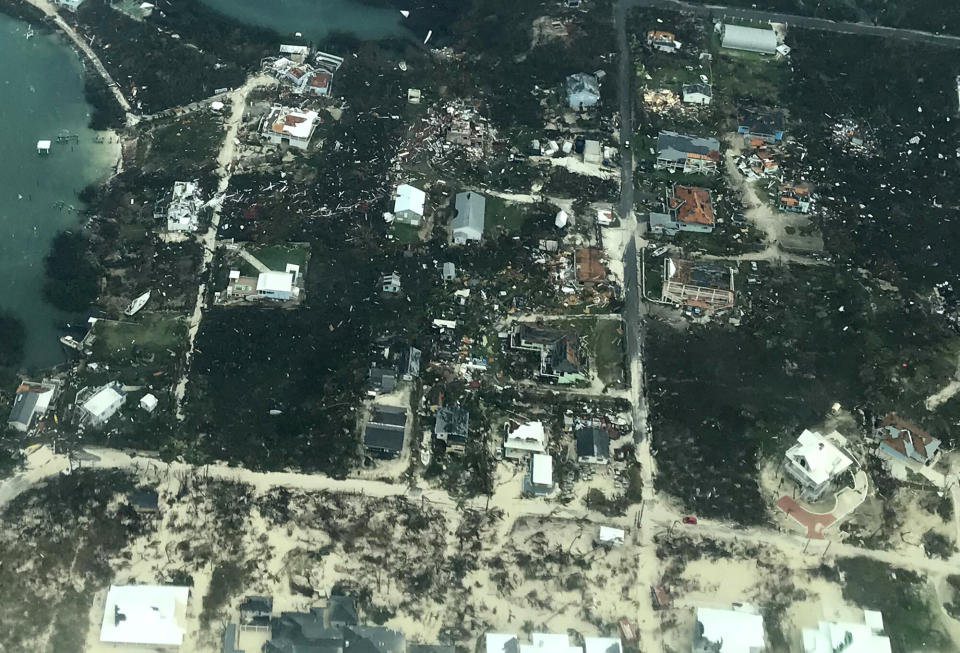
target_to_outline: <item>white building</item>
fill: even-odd
[[[281,301],[288,300],[297,295],[299,289],[294,286],[296,274],[289,271],[282,272],[278,271],[267,271],[259,274],[256,289],[257,295],[269,299]]]
[[[853,463],[852,459],[831,440],[843,438],[838,433],[832,434],[832,439],[805,429],[798,438],[798,442],[786,451],[784,462],[784,469],[790,477],[794,479],[802,489],[802,496],[809,500],[815,500],[821,497],[833,480],[850,467]]]
[[[507,433],[504,445],[504,453],[507,458],[520,459],[532,454],[546,454],[547,440],[542,422],[535,421],[522,424]],[[511,427],[508,423],[507,428]]]
[[[480,241],[483,235],[485,220],[485,196],[472,191],[457,193],[455,200],[455,216],[451,222],[453,242],[457,244],[464,244],[469,241]]]
[[[397,222],[407,224],[414,226],[419,226],[424,214],[425,202],[426,197],[425,192],[413,186],[406,184],[401,184],[397,188],[394,205],[394,215]]]
[[[316,111],[306,111],[278,106],[274,106],[262,124],[261,131],[262,136],[272,143],[303,149],[307,149],[315,130],[319,115]]]
[[[299,45],[281,44],[279,50],[280,55],[293,61],[299,63],[304,62],[310,53],[310,47],[303,45]]]
[[[820,621],[817,629],[807,628],[802,630],[803,653],[835,653],[839,651],[846,653],[891,653],[891,642],[884,634],[883,618],[880,612],[864,610],[864,623],[860,624]]]
[[[126,397],[117,381],[103,386],[81,404],[81,417],[87,420],[90,425],[97,426],[104,424],[124,405]]]
[[[586,163],[599,165],[602,161],[602,152],[600,142],[595,140],[586,140],[584,144],[583,161]]]
[[[485,634],[485,653],[622,653],[622,647],[619,638],[599,637],[584,637],[584,647],[571,645],[569,635],[565,633],[545,633],[533,632],[530,636],[530,643],[520,643],[516,634],[489,633]]]
[[[149,393],[140,398],[139,407],[149,413],[152,413],[158,405],[158,399],[153,393]]]
[[[113,585],[108,591],[99,641],[103,643],[167,649],[177,649],[182,644],[185,633],[186,613],[190,592],[189,587],[136,585],[122,586]]]
[[[767,54],[775,54],[777,50],[777,37],[772,27],[762,29],[737,25],[724,24],[721,31],[722,37],[721,44],[723,48],[748,51]]]
[[[682,90],[682,101],[686,104],[709,105],[712,101],[712,87],[708,84],[699,83],[683,85]]]
[[[762,616],[744,607],[730,610],[709,608],[697,608],[693,648],[693,653],[761,653],[766,650]]]
[[[550,493],[554,490],[553,475],[553,460],[550,455],[542,454],[533,454],[531,462],[531,471],[530,475],[531,489],[535,495],[545,495]]]
[[[203,203],[199,196],[197,183],[192,181],[176,181],[174,185],[171,199],[166,211],[167,227],[168,231],[196,231],[199,225],[199,212]]]
[[[614,545],[620,545],[624,543],[625,539],[625,531],[622,529],[604,526],[600,526],[599,529],[598,539],[601,544]]]

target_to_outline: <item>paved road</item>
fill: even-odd
[[[630,367],[631,385],[633,392],[633,410],[634,438],[639,442],[646,437],[646,410],[644,402],[642,360],[642,306],[640,300],[638,273],[636,236],[638,227],[634,207],[633,158],[632,150],[622,147],[621,168],[621,193],[619,205],[621,225],[630,232],[623,254],[624,278],[624,307],[623,312],[627,360]],[[620,102],[620,143],[626,143],[632,137],[633,123],[632,60],[626,25],[626,14],[630,3],[626,0],[620,0],[615,7],[615,26],[617,46],[619,57],[618,83]]]
[[[960,48],[960,36],[944,35],[916,30],[878,26],[865,23],[839,22],[827,19],[746,8],[693,4],[679,0],[622,0],[620,4],[626,4],[627,8],[640,7],[660,8],[695,13],[705,17],[718,18],[727,16],[783,23],[796,27],[845,34],[855,34],[881,37],[954,48]]]

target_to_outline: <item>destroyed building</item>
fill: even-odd
[[[778,203],[778,208],[783,211],[805,214],[810,213],[813,204],[811,188],[808,184],[784,184],[779,186]]]
[[[874,435],[878,442],[878,455],[902,462],[913,462],[926,465],[931,463],[939,449],[941,442],[914,423],[901,417],[894,413],[885,415]]]
[[[166,219],[166,227],[168,231],[173,232],[183,231],[188,232],[196,231],[199,227],[199,214],[203,204],[199,194],[199,188],[196,181],[176,181],[173,187],[165,210],[155,212],[155,217],[159,219]]]
[[[542,378],[561,384],[570,384],[585,380],[588,372],[579,339],[576,333],[562,330],[531,326],[527,324],[518,324],[510,334],[510,343],[513,348],[539,352],[540,356],[539,374]]]
[[[667,257],[664,261],[662,293],[662,301],[669,302],[682,306],[691,306],[698,307],[705,312],[725,309],[734,306],[734,270],[720,263],[705,261],[693,261]]]
[[[436,412],[436,419],[433,434],[438,442],[442,442],[446,452],[464,454],[469,434],[469,413],[466,409],[455,406],[440,407]]]
[[[674,53],[680,49],[681,44],[676,41],[676,36],[671,32],[656,30],[649,30],[646,36],[646,42],[648,46],[657,51],[668,53]]]
[[[599,81],[596,75],[587,73],[576,73],[567,77],[566,82],[566,90],[568,105],[571,109],[577,110],[581,110],[595,106],[600,101],[600,90]]]
[[[720,142],[715,138],[684,135],[670,131],[663,131],[658,135],[656,168],[688,173],[715,174],[720,160]]]
[[[764,110],[753,108],[740,108],[738,112],[738,126],[737,131],[748,139],[761,139],[769,143],[777,142],[783,139],[784,131],[784,122],[783,113],[778,110]]]

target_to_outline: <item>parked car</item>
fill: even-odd
[[[682,520],[683,524],[695,525],[698,523],[696,517],[694,516],[685,516]]]

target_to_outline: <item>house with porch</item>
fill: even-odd
[[[821,498],[839,476],[853,465],[853,458],[842,449],[846,441],[836,432],[827,437],[819,433],[805,429],[797,439],[797,443],[788,449],[783,459],[783,471],[797,483],[803,498],[809,501],[815,501]]]
[[[709,137],[690,136],[671,131],[661,131],[658,137],[655,168],[669,170],[677,172],[712,175],[717,172],[720,159],[720,144],[717,139]]]

